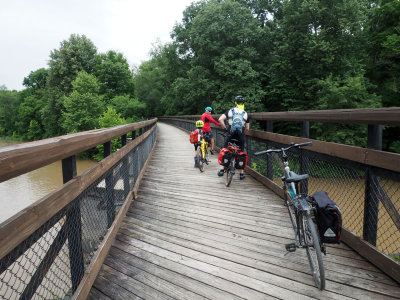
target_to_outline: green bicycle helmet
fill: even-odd
[[[204,124],[205,123],[201,120],[197,120],[199,121],[196,121],[195,126],[196,124],[196,128],[203,128]]]

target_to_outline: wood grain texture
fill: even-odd
[[[326,290],[321,292],[314,286],[305,252],[302,248],[293,253],[286,253],[284,245],[293,239],[293,233],[287,212],[280,197],[250,176],[241,181],[236,174],[230,187],[225,187],[224,179],[217,176],[218,167],[216,155],[211,156],[211,162],[202,173],[194,167],[194,147],[189,143],[187,133],[172,126],[158,123],[159,137],[156,149],[144,175],[135,200],[129,209],[96,281],[93,287],[93,293],[97,293],[106,276],[112,282],[118,282],[117,278],[133,284],[119,283],[122,289],[145,299],[154,299],[156,291],[160,292],[159,297],[178,299],[386,299],[400,298],[400,285],[394,281],[345,244],[330,246],[324,259],[327,279]],[[117,300],[121,293],[114,291]]]

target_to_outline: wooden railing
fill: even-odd
[[[283,192],[278,174],[274,174],[272,159],[256,158],[253,153],[267,148],[309,141],[309,122],[316,122],[358,123],[368,125],[367,148],[358,147],[316,140],[312,140],[313,145],[297,155],[299,170],[294,171],[301,173],[309,172],[311,176],[310,183],[304,187],[309,192],[324,188],[330,189],[328,193],[338,204],[344,216],[343,241],[379,267],[400,283],[400,265],[389,256],[400,254],[400,154],[381,151],[382,139],[382,125],[400,125],[400,108],[357,109],[313,111],[249,113],[250,119],[263,122],[265,131],[251,130],[247,133],[246,142],[246,150],[249,156],[249,166],[246,171],[283,198]],[[273,132],[273,121],[282,121],[299,122],[301,137],[288,136]],[[194,121],[199,119],[200,115],[163,117],[159,119],[190,131],[194,129]],[[313,176],[316,182],[331,178],[330,184],[323,186],[316,184],[312,181]],[[212,125],[219,146],[222,147],[223,142],[217,133],[218,128]],[[344,181],[347,190],[343,191],[339,186],[337,177]],[[354,221],[356,213],[360,216],[360,221]],[[219,115],[212,115],[217,120]]]
[[[149,158],[156,141],[156,119],[111,128],[95,130],[6,147],[0,148],[0,182],[4,181],[62,159],[62,168],[64,185],[0,224],[0,298],[5,299],[15,298],[30,299],[40,289],[41,296],[46,295],[50,298],[62,298],[70,296],[81,299],[85,299],[130,203],[135,196]],[[76,177],[76,154],[97,146],[104,145],[104,159],[80,175]],[[59,267],[61,274],[70,274],[70,278],[65,278],[65,283],[57,277],[58,286],[54,286],[56,281],[51,278],[51,269]],[[123,147],[113,154],[111,148],[111,140],[121,138]],[[60,264],[67,264],[70,269],[60,268]],[[92,205],[104,206],[104,212]],[[131,133],[131,141],[127,144],[127,136]],[[97,210],[99,213],[98,217],[92,217]],[[89,236],[90,231],[94,231],[93,236]],[[13,199],[0,199],[5,202]],[[97,245],[92,244],[97,239]]]

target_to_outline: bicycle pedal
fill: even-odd
[[[295,252],[297,248],[296,249],[296,244],[294,243],[288,243],[290,244],[285,244],[285,247],[288,252]]]

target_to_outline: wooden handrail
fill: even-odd
[[[261,121],[265,121],[269,120],[274,121],[300,121],[323,122],[350,123],[377,124],[400,125],[400,107],[392,107],[388,108],[374,108],[352,109],[319,110],[301,111],[270,112],[249,113],[251,119]],[[183,116],[159,117],[162,118],[200,118],[201,115],[181,115]],[[211,115],[215,118],[219,118],[219,115]]]
[[[95,147],[125,134],[139,129],[155,123],[157,119],[150,120],[109,128],[99,129],[62,136],[26,143],[8,146],[0,148],[0,182],[4,181],[44,166],[54,162]]]

